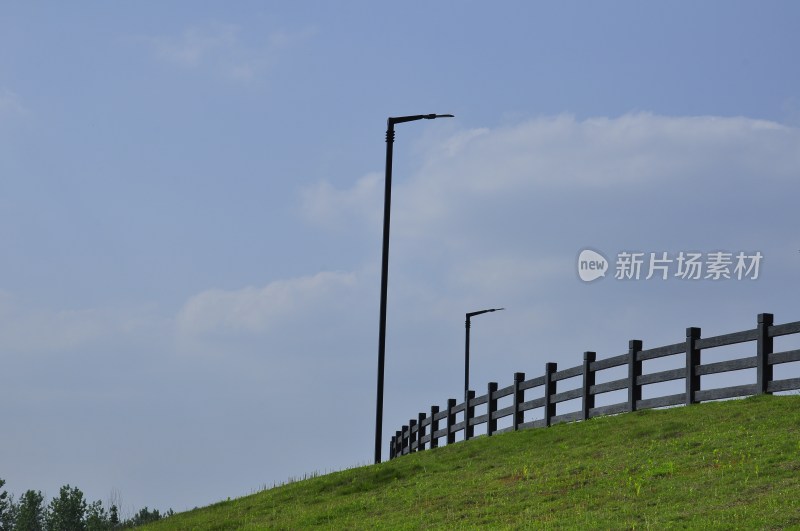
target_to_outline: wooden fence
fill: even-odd
[[[445,438],[447,445],[455,442],[457,433],[462,432],[465,441],[473,437],[475,426],[486,424],[486,435],[490,436],[508,431],[549,426],[559,423],[582,420],[604,415],[767,393],[800,389],[800,378],[774,379],[774,366],[800,360],[800,349],[773,353],[773,338],[800,333],[800,321],[777,325],[773,325],[773,314],[758,314],[756,328],[702,339],[700,328],[687,328],[685,340],[674,344],[643,350],[641,340],[630,340],[627,353],[597,361],[595,352],[584,352],[583,364],[559,371],[556,363],[546,363],[544,375],[526,381],[524,373],[515,373],[513,384],[499,389],[497,382],[489,382],[486,394],[476,397],[474,391],[469,391],[465,402],[458,404],[451,398],[443,410],[434,405],[428,413],[420,413],[392,437],[390,445],[390,458],[439,446],[440,439]],[[714,374],[756,368],[756,383],[711,389],[701,389],[700,377]],[[701,354],[704,350],[747,342],[756,342],[756,355],[727,361],[701,364]],[[685,392],[642,400],[642,386],[675,380],[685,380]],[[646,374],[642,371],[643,362],[685,353],[685,363],[683,367]],[[600,394],[627,389],[627,401],[595,408],[595,399]],[[627,377],[599,384],[595,383],[597,372],[627,365]],[[562,402],[581,399],[580,410],[556,415],[556,405]],[[558,382],[582,376],[582,385],[568,390],[558,390]],[[525,422],[525,412],[542,407],[544,418]],[[511,416],[511,426],[497,430],[498,420]],[[498,401],[512,396],[512,405],[498,409]],[[529,398],[537,390],[537,398]],[[476,414],[476,409],[483,410],[483,414]]]

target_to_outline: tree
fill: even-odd
[[[17,507],[14,528],[18,531],[43,531],[44,527],[44,516],[43,497],[40,491],[27,490],[22,496]]]
[[[13,497],[9,498],[8,494],[5,490],[0,490],[0,527],[0,531],[9,531],[13,529],[13,522],[15,509],[15,505],[13,501]],[[0,489],[2,488],[6,481],[0,478]]]
[[[84,518],[86,513],[87,505],[82,492],[76,487],[71,489],[69,485],[61,487],[59,496],[51,500],[48,513],[46,517],[46,527],[47,531],[85,531],[86,527]]]
[[[110,511],[109,522],[112,529],[118,527],[120,523],[118,511],[116,504],[111,504]]]
[[[160,520],[162,517],[158,509],[149,510],[147,506],[145,506],[130,520],[125,523],[135,527]]]
[[[4,490],[0,490],[0,525],[0,529],[5,529],[2,526],[2,522],[8,509],[9,502],[8,501],[8,493]],[[4,486],[6,482],[0,477],[0,489]]]
[[[112,529],[112,525],[108,515],[102,506],[102,502],[98,500],[88,505],[85,518],[86,528],[87,531],[104,531]]]
[[[15,528],[15,523],[18,507],[14,500],[14,495],[8,496],[7,506],[0,518],[0,531],[13,531]]]
[[[119,514],[119,508],[122,507],[122,501],[121,494],[115,487],[111,492],[107,504],[109,507],[109,521],[113,529],[119,527],[122,523]]]

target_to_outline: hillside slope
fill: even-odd
[[[145,529],[185,529],[348,528],[384,527],[388,528],[517,526],[542,528],[744,528],[782,528],[800,526],[800,396],[761,396],[746,399],[632,413],[478,439],[407,456],[389,462],[321,476],[173,516]]]

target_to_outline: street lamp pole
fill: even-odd
[[[395,124],[424,119],[431,119],[454,116],[449,114],[428,114],[397,117],[391,117],[387,118],[385,186],[383,234],[381,290],[379,336],[378,368],[375,441],[375,463],[381,463],[381,451],[384,381],[386,322],[388,275],[391,192],[392,162]]]
[[[504,310],[504,308],[495,308],[493,309],[488,309],[474,312],[466,313],[465,330],[466,337],[465,340],[465,374],[464,395],[465,403],[468,398],[469,382],[469,366],[470,344],[470,338],[471,318],[481,314]]]

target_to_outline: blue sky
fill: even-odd
[[[461,394],[464,312],[504,305],[508,311],[478,317],[473,324],[473,381],[480,390],[488,381],[509,382],[515,370],[537,377],[547,361],[576,366],[587,349],[603,357],[623,353],[632,337],[652,346],[680,341],[688,325],[712,335],[752,327],[758,312],[774,312],[777,322],[800,320],[795,289],[800,260],[795,211],[800,171],[800,71],[796,66],[798,6],[791,2],[561,2],[416,2],[397,4],[354,2],[133,3],[14,3],[0,8],[0,401],[3,405],[0,475],[17,494],[31,487],[52,496],[62,484],[78,485],[93,500],[119,491],[126,511],[143,505],[180,510],[243,494],[291,476],[369,463],[372,458],[385,125],[387,116],[452,112],[457,118],[398,125],[395,148],[385,425],[387,437],[416,413]],[[575,258],[585,248],[597,249],[613,262],[618,252],[760,252],[764,256],[757,280],[615,280],[612,275],[589,284],[579,281]]]

